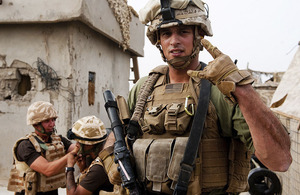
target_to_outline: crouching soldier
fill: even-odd
[[[71,195],[76,194],[84,195],[99,194],[99,192],[109,192],[113,193],[114,189],[114,184],[121,184],[121,181],[119,173],[117,169],[117,164],[114,163],[113,147],[114,139],[113,135],[111,134],[107,136],[106,130],[102,121],[94,116],[87,116],[80,119],[74,123],[72,128],[68,132],[68,138],[73,139],[77,141],[76,147],[78,147],[79,151],[77,155],[69,156],[66,169],[67,185],[67,194]],[[74,166],[76,161],[81,173],[78,184],[75,184],[74,171]],[[108,136],[111,139],[107,139]]]

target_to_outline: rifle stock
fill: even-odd
[[[117,103],[113,94],[110,90],[106,90],[103,94],[105,102],[105,107],[109,118],[111,122],[111,128],[114,134],[116,140],[115,143],[114,147],[115,163],[118,163],[123,186],[129,190],[130,194],[131,195],[140,195],[141,193],[140,189],[135,177],[133,168],[132,168],[130,160],[130,153],[126,146],[124,133],[123,132],[123,126],[121,121],[119,117]]]

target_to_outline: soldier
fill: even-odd
[[[58,187],[65,187],[65,176],[64,171],[67,161],[67,156],[71,154],[76,154],[77,152],[75,146],[68,140],[60,135],[56,135],[55,123],[57,116],[56,111],[51,103],[43,101],[34,102],[28,109],[27,116],[27,125],[31,125],[34,127],[35,131],[18,140],[14,145],[13,152],[14,161],[8,185],[8,190],[16,192],[16,194],[42,194],[53,195],[58,194]],[[70,152],[69,154],[65,153]]]
[[[253,79],[248,72],[239,70],[229,57],[208,42],[203,36],[213,36],[205,4],[200,0],[162,0],[160,1],[150,1],[140,12],[140,20],[145,24],[150,23],[147,32],[148,39],[160,50],[163,59],[168,65],[158,67],[151,71],[148,77],[140,79],[130,92],[128,100],[129,108],[133,113],[127,133],[129,140],[135,140],[133,147],[133,154],[135,159],[139,181],[144,184],[147,194],[172,194],[176,188],[176,194],[225,194],[242,192],[247,190],[247,178],[251,153],[255,153],[261,162],[271,170],[280,171],[287,171],[292,161],[290,150],[290,140],[287,132],[279,121],[260,99],[258,95],[252,87]],[[199,61],[199,51],[204,48],[215,58],[207,65]],[[189,164],[184,160],[195,155],[195,161]],[[202,131],[202,135],[189,137],[190,133]],[[201,143],[193,145],[188,143],[194,143],[195,138]],[[196,147],[195,153],[189,152]],[[186,145],[192,145],[191,147],[185,149]],[[197,103],[200,96],[201,103]],[[136,128],[138,122],[140,129]]]
[[[71,195],[74,194],[86,195],[97,194],[101,191],[107,191],[112,192],[114,187],[113,184],[121,184],[120,174],[117,170],[117,166],[114,161],[113,149],[114,151],[113,143],[114,137],[110,134],[110,142],[106,142],[107,136],[106,130],[102,121],[94,116],[86,116],[76,121],[68,132],[68,138],[76,140],[79,151],[78,155],[71,155],[68,157],[66,170],[67,184],[67,194]],[[74,173],[74,165],[76,162],[81,172],[79,179],[78,185],[75,184]]]

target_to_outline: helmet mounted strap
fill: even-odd
[[[183,69],[187,67],[190,63],[191,62],[190,60],[192,59],[191,56],[187,56],[179,57],[176,58],[171,60],[167,60],[164,54],[160,44],[160,41],[157,41],[156,46],[159,50],[162,58],[164,62],[166,62],[171,66],[176,69]],[[175,66],[174,64],[178,62],[184,62],[184,64],[179,66]],[[157,37],[159,37],[158,35]]]
[[[190,61],[190,56],[184,56],[182,57],[178,57],[171,60],[168,60],[167,63],[171,66],[176,69],[183,69],[187,67],[188,67],[189,63],[190,65],[191,59]],[[183,62],[185,63],[179,66],[173,65],[179,62]]]
[[[45,134],[45,130],[41,123],[37,123],[39,124],[34,125],[34,129],[39,132],[43,134]],[[41,129],[41,130],[38,128],[36,126],[40,127]]]
[[[187,67],[191,62],[191,60],[197,56],[197,53],[198,55],[201,49],[202,51],[203,46],[201,44],[201,40],[203,37],[199,34],[199,30],[197,26],[195,26],[194,30],[194,34],[193,49],[192,54],[188,56],[178,57],[171,60],[170,61],[166,60],[166,62],[174,68],[177,69],[183,69]],[[174,64],[178,62],[183,62],[185,63],[179,66],[175,66]]]
[[[93,153],[97,155],[98,155],[98,154],[100,151],[103,144],[103,143],[94,144],[94,147],[90,149],[86,150],[85,151],[84,147],[86,144],[79,143],[80,147],[80,148],[77,154],[79,155],[80,154],[84,156],[88,155],[89,154]]]
[[[45,135],[49,136],[54,132],[46,132],[44,127],[42,126],[41,122],[35,125],[41,128],[39,130],[37,127],[36,128],[34,124],[34,129],[40,133],[43,134],[47,134]],[[54,130],[55,131],[56,131],[55,127]]]
[[[174,9],[170,7],[170,0],[160,0],[161,4],[161,12],[160,12],[162,16],[162,22],[158,25],[157,29],[160,29],[161,25],[169,23],[176,22],[180,25],[183,24],[182,21],[179,20],[175,18],[175,11]]]

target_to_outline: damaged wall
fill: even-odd
[[[13,145],[17,139],[32,131],[32,127],[26,125],[26,114],[28,106],[35,101],[42,100],[53,103],[58,112],[58,117],[56,125],[59,134],[66,135],[66,132],[77,119],[87,115],[95,115],[101,118],[104,122],[105,126],[109,127],[110,124],[104,107],[103,92],[109,88],[115,95],[120,94],[127,98],[129,86],[128,82],[130,69],[130,60],[131,54],[122,50],[118,44],[108,39],[81,22],[63,22],[55,24],[0,24],[0,120],[1,125],[0,130],[3,136],[0,137],[0,155],[7,158],[0,158],[0,179],[5,180],[8,178],[12,162],[12,149]],[[55,79],[50,83],[49,76]],[[92,98],[89,103],[89,94]],[[94,88],[89,91],[89,86]]]
[[[0,6],[0,120],[1,124],[0,131],[4,135],[0,137],[0,144],[1,148],[0,155],[6,157],[0,159],[0,184],[6,184],[12,162],[12,147],[16,140],[34,129],[26,125],[26,114],[28,106],[35,101],[42,100],[51,102],[57,110],[59,117],[56,124],[59,134],[65,135],[74,121],[84,116],[93,114],[101,118],[106,126],[110,125],[104,108],[103,91],[109,89],[116,95],[127,97],[129,87],[130,57],[143,56],[144,38],[144,26],[139,21],[137,16],[130,7],[124,5],[128,2],[124,0],[94,1],[78,0],[54,1],[40,0],[25,1],[19,0],[6,0]],[[114,4],[121,5],[125,10],[121,10]]]

